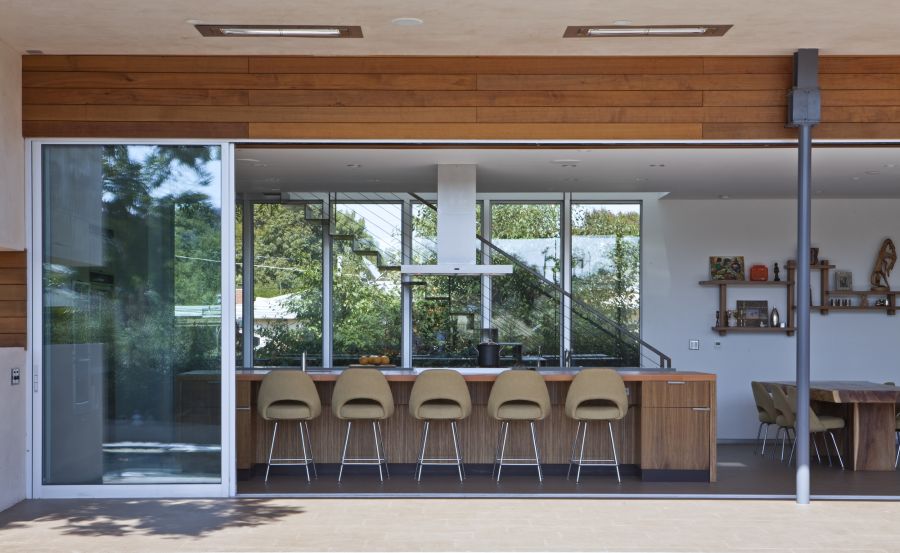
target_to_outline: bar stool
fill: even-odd
[[[615,466],[617,479],[621,484],[621,478],[612,425],[612,421],[624,418],[628,409],[628,401],[624,383],[617,371],[610,369],[584,369],[579,372],[573,380],[567,394],[565,406],[565,414],[578,422],[567,474],[568,479],[573,465],[577,465],[576,483],[580,482],[581,470],[583,466]],[[613,459],[584,459],[584,453],[588,424],[593,421],[607,423],[613,455]],[[575,453],[579,440],[580,433],[580,455],[575,459]]]
[[[765,450],[769,428],[772,425],[777,425],[777,419],[778,413],[775,407],[774,401],[771,395],[764,385],[760,382],[752,381],[751,386],[758,414],[759,425],[757,436],[758,443],[764,427],[765,429],[760,455],[765,455]]]
[[[535,422],[544,419],[549,415],[551,405],[548,389],[542,376],[535,371],[525,370],[508,370],[500,373],[492,387],[487,406],[488,414],[501,423],[499,433],[494,465],[497,471],[497,479],[499,483],[503,466],[536,466],[540,483],[543,481]],[[529,422],[535,458],[533,462],[529,459],[504,459],[509,427],[510,422]]]
[[[344,370],[337,380],[332,397],[332,412],[337,419],[347,421],[347,425],[338,478],[340,483],[345,465],[367,465],[378,466],[380,480],[383,481],[382,464],[388,477],[390,477],[386,453],[381,432],[381,421],[390,418],[394,411],[394,401],[387,379],[377,368],[353,368]],[[375,448],[375,458],[346,458],[353,421],[371,421]]]
[[[258,394],[257,405],[259,414],[265,421],[274,421],[274,425],[265,478],[267,483],[271,466],[276,465],[304,465],[306,470],[307,481],[310,481],[310,464],[317,477],[307,422],[321,415],[321,402],[315,385],[308,374],[295,370],[272,370],[263,379]],[[303,458],[273,458],[276,437],[280,421],[297,421],[299,426]]]
[[[433,369],[425,371],[418,375],[412,388],[409,403],[409,412],[414,419],[424,421],[420,449],[415,472],[417,481],[421,480],[423,466],[428,465],[441,465],[456,464],[461,482],[464,477],[463,459],[460,450],[457,422],[471,415],[472,405],[468,387],[463,377],[457,371],[446,369]],[[434,421],[449,421],[456,458],[425,458],[430,425]]]

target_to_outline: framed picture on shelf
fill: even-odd
[[[768,301],[760,300],[737,300],[737,309],[739,322],[739,326],[750,327],[763,327],[768,326],[769,315],[768,306]]]
[[[710,280],[732,280],[745,281],[744,256],[710,256],[709,260],[710,276]]]
[[[852,290],[852,273],[849,271],[834,271],[834,289],[838,291],[848,291]]]

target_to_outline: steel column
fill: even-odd
[[[802,504],[808,504],[810,500],[809,442],[810,438],[809,418],[810,374],[810,276],[811,208],[811,155],[812,151],[811,128],[820,121],[820,95],[818,85],[818,49],[800,49],[794,55],[794,85],[789,96],[788,124],[799,128],[798,153],[797,262],[796,376],[797,392],[795,444],[797,455],[796,488],[796,502]]]
[[[401,277],[401,313],[402,317],[401,348],[401,367],[413,367],[413,330],[412,307],[412,276],[404,273]],[[401,235],[402,264],[413,264],[412,254],[413,248],[413,222],[412,203],[408,199],[403,201],[401,216]]]

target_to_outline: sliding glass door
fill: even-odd
[[[35,482],[46,488],[56,486],[221,484],[223,480],[223,373],[223,268],[222,263],[223,145],[63,144],[41,146],[35,168],[35,278],[40,280],[34,303],[39,310],[41,384],[37,415],[40,454]]]

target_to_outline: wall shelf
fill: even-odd
[[[831,311],[862,312],[881,312],[891,316],[895,315],[897,307],[896,296],[900,291],[894,290],[830,290],[829,272],[836,266],[830,264],[826,259],[820,263],[809,267],[811,271],[820,270],[820,298],[819,305],[810,305],[811,311],[826,315]],[[835,306],[829,305],[829,300],[833,297],[858,297],[861,305],[841,306]],[[887,300],[887,305],[877,306],[869,304],[868,296],[884,296]],[[793,260],[789,260],[786,265],[789,279],[794,279],[797,263]],[[796,305],[792,305],[791,312],[796,309]]]
[[[727,287],[765,287],[776,288],[781,287],[786,289],[787,300],[786,304],[789,306],[793,303],[792,294],[795,286],[792,278],[783,281],[723,280],[712,280],[700,281],[699,285],[706,287],[719,287],[719,319],[716,326],[711,327],[723,337],[729,332],[748,333],[763,333],[772,334],[783,333],[788,336],[792,336],[795,331],[793,324],[793,309],[789,307],[785,327],[745,327],[727,326],[723,324],[727,317]]]

